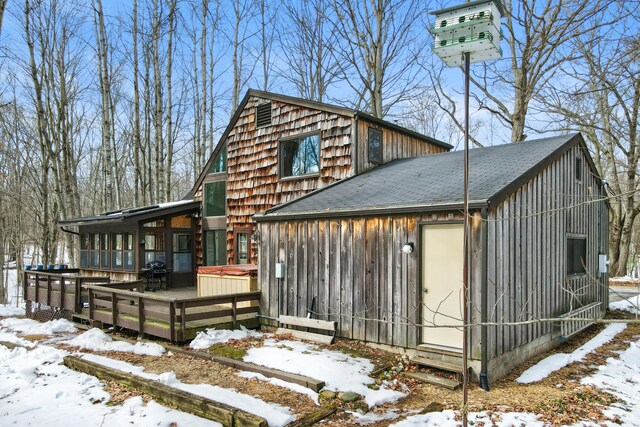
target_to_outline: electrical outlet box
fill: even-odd
[[[598,270],[600,274],[603,274],[608,273],[608,269],[610,261],[609,260],[607,255],[605,254],[599,254],[599,256],[598,261],[599,259]]]
[[[275,266],[275,275],[277,279],[281,279],[284,278],[285,274],[285,264],[283,263],[276,263]]]

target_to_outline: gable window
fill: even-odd
[[[309,175],[319,173],[320,143],[320,139],[319,134],[312,134],[291,139],[280,141],[280,178]]]
[[[370,127],[368,129],[368,158],[369,162],[378,164],[382,163],[382,153],[383,135],[381,130]]]
[[[256,115],[255,113],[256,121],[256,128],[265,127],[271,125],[272,114],[271,111],[271,102],[261,104],[256,107]]]
[[[216,156],[208,172],[210,174],[226,172],[227,168],[227,152],[226,147],[220,150]]]
[[[226,212],[225,206],[226,202],[226,181],[217,181],[219,182],[204,183],[204,215],[208,217],[215,216],[224,216]]]
[[[567,256],[566,260],[567,268],[567,275],[576,275],[586,273],[585,266],[587,261],[586,256],[587,255],[586,248],[586,237],[567,237]]]

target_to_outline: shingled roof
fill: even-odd
[[[256,215],[256,220],[276,220],[280,218],[296,218],[306,216],[333,216],[348,214],[405,211],[420,211],[460,207],[463,203],[463,151],[452,152],[395,160],[363,174],[338,182],[288,203],[280,205],[268,210],[262,215]],[[585,144],[580,133],[469,150],[470,169],[469,192],[470,205],[477,208],[494,204],[518,188],[540,170],[576,144]],[[591,167],[595,169],[587,153]]]

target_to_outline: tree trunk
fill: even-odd
[[[141,149],[140,110],[139,84],[138,81],[139,70],[138,61],[138,23],[137,0],[133,0],[133,32],[132,36],[133,40],[133,81],[134,101],[133,105],[134,111],[133,141],[134,171],[134,204],[139,207],[143,202],[141,196],[143,192],[141,188],[143,184],[141,177],[140,153]]]

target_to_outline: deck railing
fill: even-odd
[[[98,285],[82,285],[88,292],[89,305],[88,314],[90,319],[174,341],[184,341],[194,337],[190,334],[200,326],[219,322],[228,317],[228,322],[235,328],[241,315],[258,314],[260,291],[207,297],[177,298],[142,293]]]
[[[23,296],[24,300],[57,308],[68,310],[74,313],[81,313],[83,302],[87,300],[88,296],[85,290],[83,295],[83,285],[88,284],[101,284],[108,285],[110,281],[109,277],[87,276],[83,276],[77,275],[79,269],[65,269],[52,272],[25,270],[23,279]]]

